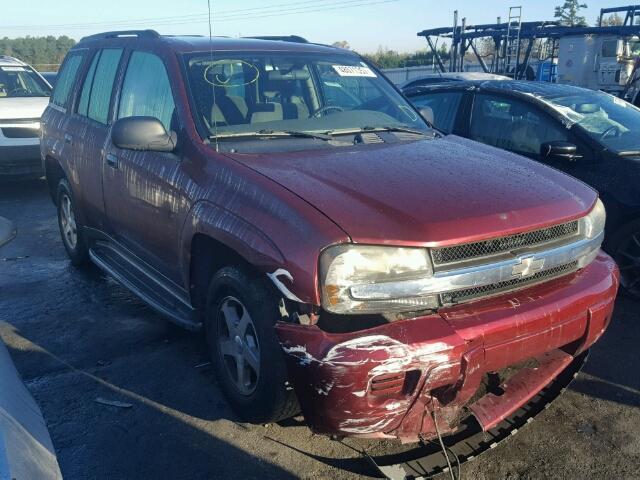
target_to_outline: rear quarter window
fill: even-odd
[[[85,52],[71,52],[66,58],[58,75],[56,85],[51,99],[51,103],[62,108],[67,108],[69,101],[71,92],[84,58]]]
[[[81,96],[78,108],[78,113],[103,124],[108,123],[108,115],[114,82],[123,50],[121,49],[105,49],[96,53],[83,84]]]

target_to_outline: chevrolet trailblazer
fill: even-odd
[[[302,413],[313,431],[338,437],[395,438],[407,443],[454,433],[470,418],[486,431],[516,412],[579,360],[608,327],[618,286],[618,271],[612,259],[600,251],[606,212],[593,189],[558,171],[516,155],[469,140],[437,133],[376,68],[355,53],[303,41],[298,37],[271,39],[240,39],[161,36],[154,31],[108,32],[85,38],[70,51],[60,71],[50,105],[43,116],[42,154],[50,191],[57,206],[63,243],[74,265],[91,260],[165,316],[188,329],[205,332],[219,383],[233,408],[247,421],[265,423]]]

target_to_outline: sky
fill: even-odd
[[[298,34],[314,42],[329,43],[346,40],[353,49],[362,53],[373,52],[381,46],[404,53],[426,48],[426,41],[415,33],[424,29],[452,25],[454,9],[467,19],[467,24],[495,23],[497,16],[507,19],[510,5],[521,5],[523,21],[553,20],[554,7],[565,0],[514,0],[510,2],[495,0],[245,0],[211,0],[213,15],[213,34],[226,36],[277,35]],[[164,34],[197,34],[208,35],[207,0],[24,0],[9,2],[9,7],[3,8],[0,18],[0,37],[66,35],[78,39],[85,35],[110,30],[153,28]],[[590,25],[595,22],[601,8],[631,4],[628,0],[585,0],[590,7],[583,11]]]

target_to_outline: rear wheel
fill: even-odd
[[[299,409],[294,393],[287,385],[287,375],[283,352],[275,334],[274,325],[278,318],[278,298],[264,279],[241,267],[225,267],[215,274],[210,284],[206,312],[206,333],[210,352],[220,387],[233,408],[244,420],[254,423],[266,423],[278,421],[295,415]]]
[[[73,265],[78,266],[84,264],[88,261],[88,248],[82,231],[77,221],[76,210],[76,206],[70,185],[66,179],[61,179],[58,184],[57,193],[57,199],[58,221],[62,239],[65,249]]]
[[[618,230],[613,236],[610,242],[610,250],[620,269],[621,277],[621,283],[624,293],[636,299],[640,299],[640,219],[627,224]]]

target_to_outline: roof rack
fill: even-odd
[[[282,41],[296,43],[309,43],[309,41],[301,36],[293,35],[287,36],[256,36],[242,37],[245,38],[252,39],[267,40]]]
[[[145,30],[131,30],[115,31],[105,32],[87,36],[82,38],[81,41],[98,39],[119,38],[133,37],[142,38],[159,38],[160,34],[154,30],[149,29]]]

